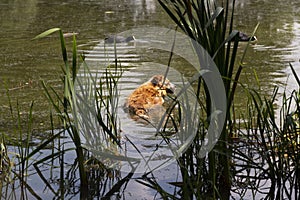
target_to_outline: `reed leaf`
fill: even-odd
[[[55,102],[45,84],[43,84],[43,88],[45,89],[46,95],[57,112],[65,127],[65,128],[73,142],[76,148],[75,150],[77,155],[78,161],[79,171],[81,183],[81,187],[87,189],[88,183],[86,173],[84,167],[84,158],[83,149],[81,143],[80,134],[76,127],[73,123],[78,123],[77,116],[76,112],[77,112],[75,103],[76,101],[76,95],[74,87],[75,80],[76,76],[77,66],[77,49],[75,35],[73,37],[73,53],[72,57],[73,59],[72,64],[72,68],[70,68],[68,61],[67,51],[65,41],[62,30],[59,28],[54,28],[46,31],[38,35],[33,39],[40,39],[56,32],[59,32],[60,43],[61,45],[61,49],[64,65],[62,68],[64,74],[63,79],[63,89],[64,89],[62,99],[58,93],[53,90],[55,95],[59,102],[61,102],[63,106],[63,110],[62,112]],[[73,112],[73,119],[70,118],[69,109]]]
[[[216,1],[200,0],[187,0],[183,1],[175,0],[158,0],[162,7],[180,29],[188,35],[192,39],[196,40],[212,57],[216,64],[223,79],[227,97],[227,112],[225,125],[220,137],[220,139],[214,150],[207,155],[207,166],[196,166],[184,159],[195,160],[199,163],[204,163],[201,159],[194,157],[195,153],[201,148],[201,139],[205,133],[198,132],[200,136],[195,139],[194,143],[200,146],[192,145],[191,150],[188,150],[180,161],[182,169],[182,175],[185,182],[194,182],[187,176],[194,173],[198,180],[204,177],[208,178],[212,187],[203,186],[202,195],[210,194],[211,198],[230,199],[231,179],[229,162],[231,162],[231,151],[227,146],[232,142],[227,135],[232,135],[232,116],[233,112],[232,107],[236,90],[243,67],[243,60],[245,56],[247,48],[244,52],[242,59],[237,70],[234,69],[236,65],[236,57],[239,44],[239,32],[233,30],[234,9],[230,12],[229,0],[220,5]],[[211,116],[211,101],[208,89],[204,81],[199,77],[198,82],[197,94],[200,100],[201,91],[200,88],[204,88],[205,103],[198,103],[204,106],[207,118],[205,124],[207,128],[210,122],[208,116]],[[234,8],[235,1],[233,1],[231,7]],[[192,189],[185,187],[186,191]],[[194,198],[201,198],[200,195]],[[229,32],[226,31],[229,26]]]
[[[300,80],[294,68],[291,64],[290,62],[289,65],[291,69],[295,79],[296,79],[298,85],[300,88]]]
[[[61,29],[59,28],[53,28],[48,30],[47,30],[44,32],[40,34],[33,38],[33,40],[40,39],[50,35],[54,33],[54,32],[61,31]]]

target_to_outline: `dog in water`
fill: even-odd
[[[143,118],[144,119],[149,119],[149,113],[156,109],[157,108],[162,108],[162,106],[165,101],[165,97],[169,94],[173,94],[175,91],[175,86],[166,78],[162,75],[155,75],[148,81],[144,83],[140,86],[134,90],[128,98],[126,103],[125,104],[125,109],[129,112],[133,119]]]

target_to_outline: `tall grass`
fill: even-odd
[[[59,33],[64,64],[62,68],[63,74],[62,80],[63,90],[62,95],[51,87],[42,82],[43,87],[47,97],[64,126],[63,130],[54,135],[38,147],[36,151],[32,152],[32,155],[52,141],[66,132],[70,137],[75,148],[76,156],[76,161],[78,168],[80,184],[81,198],[86,198],[91,195],[89,191],[97,193],[100,191],[92,191],[93,187],[89,181],[94,181],[90,173],[89,168],[91,167],[93,173],[98,170],[103,171],[107,170],[110,175],[114,171],[105,168],[112,163],[104,163],[107,158],[105,154],[101,157],[97,156],[100,152],[115,151],[120,144],[120,133],[117,114],[118,100],[118,79],[121,77],[122,71],[116,59],[114,66],[108,66],[105,72],[99,77],[94,73],[92,74],[89,69],[83,58],[77,55],[77,47],[75,35],[73,36],[72,55],[72,62],[68,60],[67,50],[62,30],[58,28],[54,28],[44,32],[34,38],[37,39],[43,38],[55,32]],[[59,150],[56,154],[61,162],[60,170],[61,174],[61,180],[64,180],[64,153],[74,150],[73,148],[64,149],[64,143],[59,146]],[[38,165],[48,160],[51,157],[46,157],[35,163],[35,168],[38,172]],[[61,197],[64,193],[65,183],[61,182]],[[120,183],[116,183],[121,187],[126,182]],[[113,186],[112,190],[114,194],[116,190]],[[105,176],[102,171],[99,175]],[[79,57],[82,62],[77,62]],[[110,191],[108,191],[107,197],[110,195]],[[103,192],[108,188],[104,187]],[[98,166],[95,170],[93,166]]]
[[[244,183],[244,193],[247,190],[252,191],[253,198],[262,194],[267,199],[299,199],[299,172],[300,168],[299,157],[300,146],[299,121],[299,105],[300,107],[299,90],[300,82],[298,82],[298,88],[293,90],[290,94],[285,91],[281,94],[276,86],[271,97],[265,97],[260,95],[255,91],[249,91],[250,102],[248,106],[249,112],[248,120],[241,123],[244,128],[240,130],[240,136],[242,139],[238,146],[232,147],[234,152],[233,156],[237,162],[235,171],[236,185]],[[295,72],[292,66],[290,66],[296,79],[299,80],[298,76]]]
[[[179,162],[182,172],[184,182],[189,184],[184,184],[183,193],[184,198],[213,198],[229,199],[231,186],[232,185],[230,168],[231,158],[231,150],[227,145],[231,143],[230,136],[232,133],[232,112],[231,107],[233,103],[236,87],[243,67],[241,61],[238,69],[234,69],[237,63],[235,63],[239,41],[239,36],[238,32],[233,30],[233,23],[234,9],[230,9],[230,7],[234,8],[234,0],[231,6],[228,0],[221,4],[223,5],[218,5],[216,1],[196,0],[173,1],[165,0],[159,0],[159,2],[164,9],[181,30],[187,34],[190,38],[198,42],[209,54],[213,59],[223,79],[227,98],[227,108],[226,121],[218,143],[213,150],[204,158],[200,158],[196,156],[201,147],[206,125],[199,129],[199,134],[191,148],[183,155]],[[208,89],[204,81],[200,78],[198,82],[198,98],[201,99],[202,91],[204,91],[204,95],[206,99],[204,103],[206,115],[211,117],[211,101],[214,101],[210,97]],[[209,117],[205,121],[209,125]],[[194,188],[195,184],[201,187]],[[194,190],[194,195],[189,192]]]
[[[235,92],[243,66],[243,58],[237,66],[236,61],[236,56],[239,43],[238,32],[233,30],[233,24],[234,4],[229,5],[229,1],[219,6],[213,1],[200,0],[196,1],[188,0],[179,1],[158,0],[162,6],[182,31],[201,44],[213,58],[223,78],[227,100],[227,111],[225,124],[219,141],[213,150],[203,157],[198,156],[210,123],[209,118],[211,114],[211,101],[208,89],[203,79],[199,78],[196,86],[199,104],[204,106],[205,114],[201,116],[197,127],[198,133],[192,145],[178,160],[182,181],[171,183],[178,188],[173,194],[163,189],[155,179],[154,175],[150,172],[137,179],[138,182],[157,191],[163,199],[230,199],[231,194],[241,199],[250,193],[254,199],[263,197],[267,199],[299,199],[300,171],[300,138],[299,134],[300,118],[300,101],[299,87],[290,94],[283,92],[279,112],[277,106],[279,97],[278,88],[275,88],[272,97],[262,96],[259,91],[247,90],[249,98],[247,106],[248,113],[241,117],[242,121],[238,125],[231,116],[235,114],[232,108]],[[20,126],[21,118],[17,105],[17,115],[12,120],[17,122],[18,141],[12,142],[18,148],[15,165],[17,170],[11,170],[11,161],[7,154],[4,142],[1,143],[0,154],[1,158],[0,169],[7,174],[12,171],[19,181],[21,189],[21,195],[7,192],[1,195],[5,198],[27,198],[27,191],[37,199],[41,199],[29,185],[28,169],[32,166],[50,191],[59,198],[64,198],[69,185],[75,189],[77,180],[74,178],[78,168],[81,194],[81,198],[100,196],[107,200],[126,187],[133,174],[133,172],[113,184],[112,177],[119,176],[112,171],[104,173],[105,164],[115,164],[101,162],[92,154],[108,150],[113,152],[120,144],[120,137],[116,110],[118,105],[118,79],[122,73],[118,68],[117,62],[103,73],[101,77],[94,78],[87,66],[83,65],[84,74],[78,74],[79,68],[76,40],[74,35],[72,50],[72,61],[69,61],[65,41],[61,29],[55,28],[40,34],[36,39],[45,37],[55,32],[59,33],[64,64],[62,68],[63,74],[62,78],[63,94],[57,91],[43,81],[42,85],[48,99],[64,127],[60,130],[51,131],[50,137],[31,150],[30,142],[31,138],[32,104],[27,116],[28,125],[24,131]],[[40,166],[46,163],[56,168],[55,159],[58,163],[59,175],[59,187],[57,191],[43,174]],[[58,142],[51,155],[36,159],[38,153],[50,145],[54,145],[57,138]],[[65,154],[74,151],[76,154],[72,167],[66,168]],[[97,146],[94,153],[86,150],[87,146]],[[66,132],[71,139],[71,148],[68,142],[64,140]],[[232,141],[231,135],[235,135],[238,131],[238,142]],[[292,71],[300,87],[300,81],[292,66]],[[83,130],[86,136],[84,145],[81,136]],[[96,123],[100,129],[96,130],[92,128]],[[11,104],[11,116],[15,116]],[[79,75],[85,77],[80,80]],[[84,80],[91,80],[86,82],[80,82]],[[66,174],[69,180],[65,180]]]
[[[11,156],[7,155],[6,147],[4,142],[1,143],[1,172],[3,172],[3,189],[2,197],[9,198],[17,198],[26,199],[32,196],[38,199],[42,199],[31,186],[28,177],[37,175],[53,195],[59,198],[63,198],[68,194],[72,193],[70,187],[74,189],[78,187],[78,180],[80,183],[80,198],[84,199],[95,196],[99,196],[100,191],[96,190],[93,184],[95,179],[99,180],[98,184],[103,184],[102,181],[106,182],[105,177],[113,184],[114,177],[119,175],[112,170],[108,170],[104,164],[95,158],[95,156],[85,148],[90,141],[90,145],[104,144],[115,146],[119,144],[119,131],[117,121],[117,114],[116,109],[118,105],[118,98],[117,81],[121,74],[116,60],[114,69],[107,69],[103,77],[99,78],[100,82],[97,81],[98,77],[94,78],[84,62],[78,62],[78,59],[83,59],[77,53],[77,47],[75,35],[73,38],[71,60],[70,62],[65,41],[62,30],[58,28],[54,28],[44,32],[33,39],[40,39],[45,37],[58,31],[60,40],[63,60],[64,64],[62,67],[62,90],[56,90],[42,81],[42,86],[49,101],[54,111],[51,111],[49,124],[52,126],[52,131],[47,132],[47,136],[36,146],[32,146],[32,123],[33,103],[31,104],[26,121],[26,127],[22,126],[21,114],[18,103],[16,106],[12,105],[9,93],[7,95],[10,106],[12,121],[16,123],[15,131],[19,137],[14,139],[14,138],[7,136],[3,139],[16,148],[16,152],[9,152],[17,156]],[[98,188],[108,197],[119,191],[115,189],[124,185],[126,181],[121,182],[117,182],[118,187],[108,186]],[[54,117],[58,117],[63,127],[58,129],[54,127]],[[58,190],[48,179],[58,179],[59,186]],[[83,131],[90,131],[84,136],[89,135],[84,144],[82,138]],[[67,160],[73,157],[73,151],[75,154],[74,163],[69,164]],[[85,73],[78,74],[80,63]],[[50,169],[50,172],[45,174],[44,170],[45,166]],[[89,96],[97,97],[89,101]],[[99,142],[93,143],[99,138],[103,139]],[[47,152],[45,156],[41,156],[41,152]],[[96,129],[93,123],[99,124]],[[85,76],[78,79],[78,75]],[[99,137],[99,131],[103,136]],[[75,178],[79,173],[79,179]],[[50,146],[51,150],[44,150],[49,148]],[[51,177],[57,175],[58,172],[58,177]],[[81,120],[83,117],[85,123]]]
[[[49,89],[43,81],[43,87],[49,100],[52,104],[58,114],[65,129],[68,133],[72,140],[75,146],[77,155],[78,163],[80,178],[80,182],[82,191],[87,191],[88,184],[88,180],[85,172],[84,165],[84,157],[83,148],[81,142],[80,133],[74,122],[76,123],[76,115],[70,116],[69,110],[77,112],[76,111],[75,99],[76,97],[75,89],[74,85],[78,68],[77,61],[77,47],[76,42],[75,35],[73,35],[73,42],[72,61],[70,66],[68,58],[66,46],[65,41],[62,30],[58,28],[54,28],[44,32],[34,38],[37,39],[45,37],[55,32],[59,32],[59,36],[60,38],[62,55],[64,63],[62,68],[63,74],[62,82],[63,80],[63,98],[60,98],[60,95],[52,88]],[[56,99],[52,98],[51,92],[53,92]],[[59,109],[62,104],[63,109]],[[55,101],[58,100],[58,103]]]
[[[0,157],[1,173],[1,183],[2,197],[6,199],[16,198],[25,199],[27,198],[28,194],[37,197],[35,191],[29,186],[28,182],[28,178],[31,172],[29,169],[32,167],[32,163],[28,158],[31,152],[32,146],[32,133],[33,111],[34,102],[32,101],[30,105],[29,109],[26,113],[25,111],[21,113],[19,101],[17,101],[15,106],[12,102],[9,91],[7,88],[7,95],[10,113],[6,113],[11,117],[12,124],[14,124],[10,134],[2,134],[1,139],[1,153]],[[8,149],[6,143],[13,147]],[[15,193],[14,188],[18,189],[18,193]]]

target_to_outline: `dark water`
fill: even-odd
[[[42,40],[30,40],[36,35],[50,28],[59,27],[65,32],[76,32],[79,49],[86,52],[96,47],[106,36],[126,31],[133,28],[159,26],[168,28],[175,26],[155,0],[121,0],[103,1],[89,0],[79,1],[71,0],[62,2],[57,0],[48,1],[30,0],[26,1],[14,0],[0,0],[0,133],[11,133],[16,126],[16,121],[12,120],[6,91],[8,88],[13,110],[13,117],[16,113],[16,108],[18,104],[22,120],[26,121],[28,109],[33,101],[33,126],[37,133],[47,128],[49,123],[49,113],[50,107],[43,93],[40,82],[42,80],[59,89],[62,60],[57,33]],[[288,66],[291,62],[300,75],[299,63],[300,53],[299,45],[300,41],[300,3],[295,0],[280,1],[262,0],[237,0],[235,19],[236,29],[251,34],[255,26],[260,23],[257,33],[258,43],[249,47],[244,63],[245,67],[241,79],[244,84],[250,88],[259,88],[266,93],[271,93],[275,84],[284,87],[287,80],[289,80],[288,91],[297,86]],[[142,82],[149,79],[152,67],[156,63],[166,64],[166,59],[149,50],[148,64],[137,59],[128,61],[132,64],[130,70],[125,73],[123,83],[129,83],[124,88],[123,95],[128,94],[135,87]],[[133,184],[132,188],[140,187],[141,193],[135,198],[152,197],[152,193],[140,185]],[[246,99],[241,88],[236,98],[238,104],[243,105]],[[176,71],[189,75],[185,67],[181,67],[182,61],[178,60]],[[240,48],[240,54],[245,49],[246,45],[242,44]],[[67,45],[71,46],[71,39],[67,38]],[[137,53],[133,52],[133,58],[139,58]],[[257,74],[259,81],[258,83],[255,74]]]
[[[103,2],[105,1],[36,1],[32,0],[27,2],[19,1],[1,1],[0,12],[1,17],[0,26],[0,75],[1,85],[0,90],[1,94],[0,103],[0,131],[8,131],[14,127],[14,123],[10,120],[6,90],[8,88],[13,107],[17,106],[17,99],[22,114],[29,109],[32,100],[34,103],[34,121],[36,129],[44,127],[48,120],[49,107],[42,93],[40,85],[41,79],[54,86],[59,86],[60,65],[62,65],[58,35],[54,35],[38,41],[30,41],[34,36],[50,28],[59,27],[65,32],[78,32],[77,41],[81,49],[90,49],[106,36],[142,26],[152,26],[173,27],[173,24],[156,1],[130,0]],[[299,65],[299,9],[298,1],[279,1],[275,4],[270,1],[237,1],[235,23],[238,30],[251,34],[257,23],[261,24],[256,34],[259,42],[249,48],[245,61],[245,67],[241,80],[250,87],[256,88],[261,86],[263,90],[271,91],[274,84],[279,85],[284,84],[290,73],[287,63],[291,62],[297,69]],[[254,70],[259,78],[259,86],[256,82]],[[240,50],[242,52],[246,45],[241,45]],[[66,43],[71,44],[70,37]],[[242,94],[237,98],[242,98]]]
[[[246,61],[249,68],[257,71],[259,79],[263,85],[276,84],[282,84],[290,74],[290,72],[287,68],[289,62],[293,64],[297,70],[299,67],[299,30],[299,2],[295,1],[277,1],[275,5],[270,1],[238,1],[236,9],[237,12],[236,21],[241,30],[246,30],[251,32],[250,28],[256,25],[254,24],[260,23],[259,28],[256,34],[259,39],[258,44],[250,48]],[[271,89],[267,87],[266,90]]]
[[[80,49],[90,48],[105,37],[140,25],[163,25],[168,26],[170,21],[161,21],[161,19],[168,19],[165,14],[154,1],[109,1],[109,4],[105,1],[66,1],[62,3],[61,1],[0,1],[0,8],[0,64],[1,95],[0,104],[0,131],[8,131],[15,126],[9,115],[8,100],[6,93],[6,88],[8,88],[13,107],[17,106],[17,99],[20,108],[22,120],[26,120],[25,112],[29,110],[30,104],[34,99],[34,121],[36,129],[43,128],[48,121],[49,107],[42,93],[40,85],[41,79],[54,86],[60,85],[59,78],[62,62],[58,37],[58,34],[49,37],[49,38],[38,41],[30,41],[34,36],[50,28],[58,27],[62,28],[64,32],[75,32],[79,33],[77,39],[78,45],[85,45]],[[67,40],[67,44],[71,44],[71,39]]]

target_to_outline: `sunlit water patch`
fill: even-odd
[[[81,128],[85,127],[83,131],[84,137],[83,141],[87,143],[91,151],[95,154],[100,154],[99,159],[112,157],[119,162],[109,161],[109,165],[118,165],[122,170],[131,171],[135,168],[136,172],[144,172],[159,168],[174,161],[189,145],[195,135],[198,118],[197,115],[197,103],[194,90],[190,87],[184,90],[181,96],[177,97],[182,114],[181,119],[178,123],[176,128],[168,126],[173,134],[167,135],[161,135],[164,126],[163,117],[169,113],[161,112],[153,113],[153,117],[150,121],[142,120],[135,120],[125,111],[124,106],[130,93],[136,88],[153,76],[158,74],[165,75],[167,72],[167,77],[176,87],[175,97],[188,83],[181,73],[173,68],[161,63],[150,61],[149,50],[147,44],[154,41],[137,40],[124,43],[116,43],[108,44],[103,41],[98,44],[93,50],[86,52],[85,57],[88,74],[86,72],[79,72],[78,77],[79,88],[85,88],[80,92],[87,102],[90,95],[83,95],[87,91],[97,90],[98,84],[102,85],[107,83],[107,76],[113,76],[117,80],[117,84],[111,82],[112,85],[107,85],[103,89],[108,89],[106,87],[112,87],[108,90],[114,90],[111,105],[113,107],[110,111],[105,107],[103,116],[113,115],[118,131],[116,133],[120,142],[119,147],[111,145],[105,147],[90,140],[97,141],[102,144],[107,142],[108,138],[100,134],[94,134],[102,128],[95,120],[92,124],[90,120],[86,126],[85,121],[94,117],[85,115],[89,110],[84,112],[81,117]],[[161,58],[168,58],[169,53],[161,51]],[[99,97],[93,98],[108,98],[102,95],[112,95],[112,93],[101,93]],[[97,110],[93,110],[90,115],[96,114]],[[136,43],[140,43],[139,48],[136,48]],[[156,40],[155,42],[163,43],[163,41]],[[79,108],[85,104],[80,103]],[[109,153],[115,154],[110,157]],[[139,168],[134,166],[138,163]],[[99,139],[103,136],[103,140]],[[93,131],[85,129],[92,129]],[[178,130],[174,132],[177,127]]]

